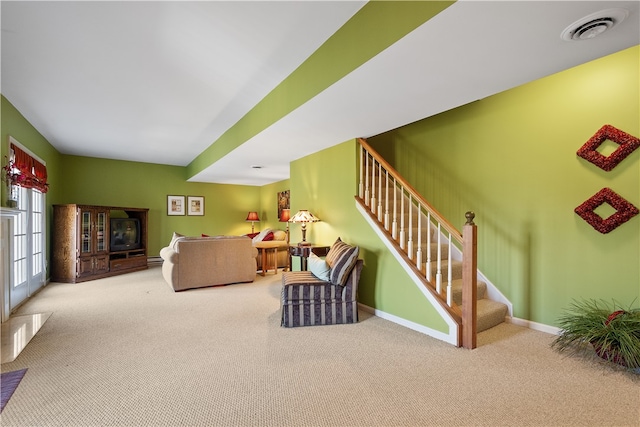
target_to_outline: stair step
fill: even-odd
[[[451,269],[452,273],[452,285],[454,280],[461,279],[462,277],[462,262],[458,261],[452,261]],[[441,267],[442,281],[444,285],[447,281],[448,273],[448,261],[441,261]],[[433,277],[435,278],[437,271],[437,261],[431,261],[431,272]],[[424,271],[426,267],[423,267],[423,271]]]
[[[504,322],[506,316],[508,311],[508,307],[505,304],[495,301],[484,298],[477,301],[477,333],[491,328],[499,324]]]
[[[452,281],[452,299],[456,304],[461,305],[462,303],[462,279],[457,279]],[[487,286],[485,282],[481,281],[477,281],[477,300],[486,298],[486,294]]]

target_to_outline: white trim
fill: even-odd
[[[504,321],[518,326],[520,326],[554,335],[560,335],[561,329],[556,327],[544,324],[539,323],[525,319],[515,317],[507,316]]]
[[[447,324],[449,328],[449,333],[447,334],[425,327],[403,319],[402,321],[420,328],[414,330],[419,330],[424,333],[433,337],[452,344],[458,346],[458,325],[454,320],[449,313],[440,303],[433,294],[425,289],[421,284],[421,278],[417,276],[413,269],[409,266],[405,259],[400,255],[374,221],[370,217],[365,209],[356,200],[355,204],[357,209],[371,226],[371,227],[378,235],[383,243],[388,247],[389,251],[404,268],[405,272],[411,277],[414,283],[442,318]],[[385,314],[388,316],[396,316]]]
[[[457,346],[457,340],[451,341],[451,335],[424,326],[385,312],[365,305],[361,303],[358,303],[359,308],[366,312],[367,312],[376,316],[400,325],[448,343]]]

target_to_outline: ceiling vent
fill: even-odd
[[[575,22],[566,28],[561,34],[561,39],[568,41],[587,40],[598,36],[624,20],[628,16],[629,11],[625,9],[607,9],[587,16]]]

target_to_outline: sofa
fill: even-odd
[[[187,237],[175,234],[168,246],[161,249],[160,255],[163,260],[162,269],[163,276],[169,285],[176,291],[205,287],[247,282],[254,282],[257,269],[257,249],[253,247],[251,239],[243,236]]]

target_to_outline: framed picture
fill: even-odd
[[[204,197],[198,196],[188,196],[187,201],[188,215],[200,216],[204,216]]]
[[[285,209],[290,209],[290,190],[286,190],[282,192],[278,192],[278,219],[282,217],[282,210]]]
[[[185,196],[167,195],[167,215],[185,215]]]

